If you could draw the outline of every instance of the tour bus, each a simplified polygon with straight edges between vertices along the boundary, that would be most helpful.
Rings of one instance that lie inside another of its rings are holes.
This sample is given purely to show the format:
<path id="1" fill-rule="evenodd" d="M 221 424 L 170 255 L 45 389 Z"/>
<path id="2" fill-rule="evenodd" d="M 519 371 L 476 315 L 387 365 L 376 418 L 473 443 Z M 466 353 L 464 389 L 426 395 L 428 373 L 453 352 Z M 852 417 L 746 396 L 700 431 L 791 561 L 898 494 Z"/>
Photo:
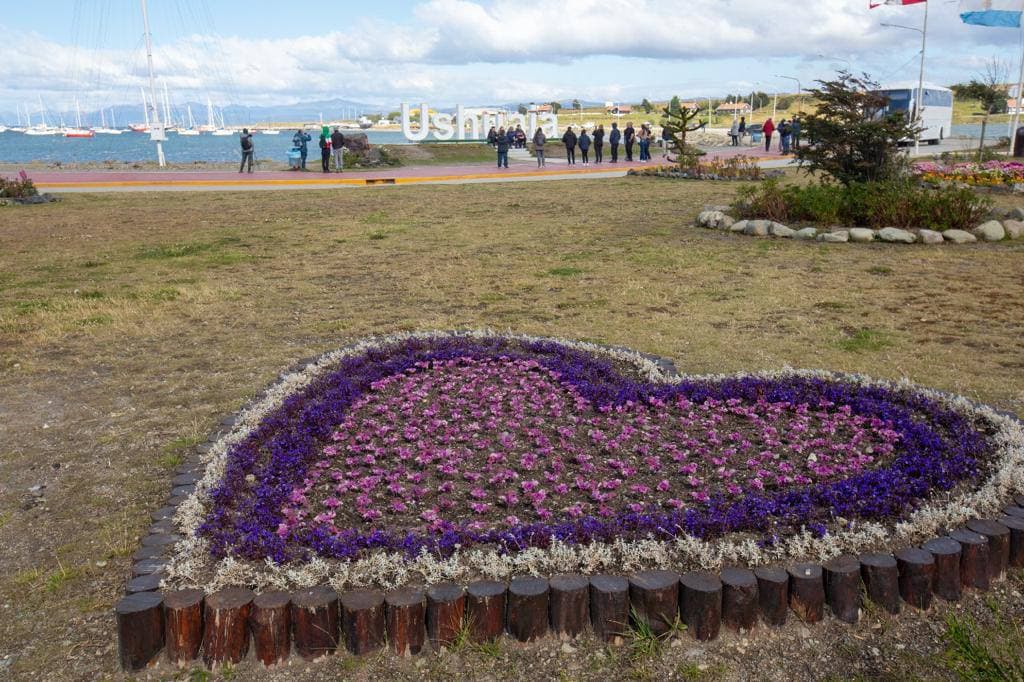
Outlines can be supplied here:
<path id="1" fill-rule="evenodd" d="M 951 134 L 953 106 L 953 94 L 951 90 L 941 86 L 924 83 L 922 105 L 920 113 L 921 141 L 935 145 Z M 903 112 L 908 120 L 913 116 L 918 88 L 918 81 L 907 81 L 892 83 L 874 92 L 884 95 L 889 98 L 889 104 L 884 113 Z M 906 140 L 908 144 L 914 140 Z"/>

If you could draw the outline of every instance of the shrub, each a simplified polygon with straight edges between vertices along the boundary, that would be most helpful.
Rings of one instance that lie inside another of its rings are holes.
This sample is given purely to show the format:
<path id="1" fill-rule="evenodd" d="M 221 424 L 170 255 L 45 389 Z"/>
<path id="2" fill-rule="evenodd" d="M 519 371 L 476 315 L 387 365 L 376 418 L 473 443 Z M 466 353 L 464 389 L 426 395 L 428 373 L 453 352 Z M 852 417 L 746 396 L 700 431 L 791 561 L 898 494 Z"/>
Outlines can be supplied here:
<path id="1" fill-rule="evenodd" d="M 32 181 L 27 175 L 23 169 L 15 179 L 0 177 L 0 198 L 15 198 L 19 199 L 38 195 L 38 192 Z"/>
<path id="2" fill-rule="evenodd" d="M 894 180 L 885 182 L 840 184 L 826 183 L 801 187 L 793 185 L 783 187 L 775 180 L 767 180 L 759 185 L 742 188 L 734 206 L 741 218 L 773 220 L 779 222 L 809 222 L 825 226 L 839 225 L 868 227 L 876 229 L 884 227 L 925 228 L 941 231 L 949 229 L 971 229 L 981 220 L 990 208 L 990 202 L 968 189 L 952 187 L 933 189 L 922 188 L 907 180 Z"/>

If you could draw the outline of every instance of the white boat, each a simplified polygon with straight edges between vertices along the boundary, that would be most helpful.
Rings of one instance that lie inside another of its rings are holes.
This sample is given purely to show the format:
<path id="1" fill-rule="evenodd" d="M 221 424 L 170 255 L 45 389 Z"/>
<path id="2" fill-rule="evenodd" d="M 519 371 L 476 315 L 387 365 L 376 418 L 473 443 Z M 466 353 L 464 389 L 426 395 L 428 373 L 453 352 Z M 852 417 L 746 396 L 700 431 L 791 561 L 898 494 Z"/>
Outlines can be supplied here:
<path id="1" fill-rule="evenodd" d="M 125 132 L 121 129 L 116 128 L 116 123 L 114 123 L 114 113 L 113 108 L 111 114 L 111 122 L 113 127 L 107 127 L 107 124 L 105 116 L 105 110 L 101 109 L 101 127 L 93 129 L 96 134 L 113 135 L 119 135 Z"/>
<path id="2" fill-rule="evenodd" d="M 278 129 L 265 128 L 260 130 L 259 132 L 264 135 L 279 135 L 281 131 Z"/>
<path id="3" fill-rule="evenodd" d="M 65 138 L 82 139 L 89 139 L 93 138 L 95 134 L 93 130 L 82 127 L 80 107 L 77 97 L 75 100 L 76 110 L 76 123 L 75 127 L 69 128 L 63 128 L 63 134 Z"/>
<path id="4" fill-rule="evenodd" d="M 200 136 L 200 130 L 196 129 L 194 120 L 190 105 L 187 105 L 188 127 L 186 128 L 181 128 L 177 130 L 177 135 L 188 136 Z"/>
<path id="5" fill-rule="evenodd" d="M 32 126 L 30 111 L 26 105 L 26 113 L 28 116 L 28 125 L 24 134 L 32 136 L 41 136 L 56 135 L 60 133 L 60 129 L 46 124 L 45 108 L 39 96 L 39 103 L 40 123 Z"/>
<path id="6" fill-rule="evenodd" d="M 8 127 L 4 126 L 5 125 L 0 125 L 0 133 L 4 133 L 8 131 L 9 130 Z"/>

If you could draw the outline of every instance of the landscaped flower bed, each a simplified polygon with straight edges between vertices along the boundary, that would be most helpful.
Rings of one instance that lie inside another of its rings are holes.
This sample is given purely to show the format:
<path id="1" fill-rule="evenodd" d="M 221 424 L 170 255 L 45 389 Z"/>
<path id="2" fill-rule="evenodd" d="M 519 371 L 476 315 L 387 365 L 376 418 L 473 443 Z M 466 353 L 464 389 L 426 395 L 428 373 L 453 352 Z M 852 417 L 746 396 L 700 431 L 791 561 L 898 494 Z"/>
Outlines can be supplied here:
<path id="1" fill-rule="evenodd" d="M 1017 161 L 990 161 L 979 163 L 972 162 L 948 164 L 933 162 L 921 162 L 914 164 L 913 168 L 915 177 L 922 181 L 935 184 L 960 183 L 977 187 L 1007 188 L 1024 183 L 1024 163 Z"/>
<path id="2" fill-rule="evenodd" d="M 929 532 L 979 503 L 999 504 L 998 495 L 1021 483 L 1020 425 L 959 401 L 911 387 L 807 372 L 712 378 L 666 377 L 657 365 L 635 354 L 573 343 L 515 337 L 441 334 L 371 342 L 326 357 L 304 373 L 289 377 L 244 418 L 234 433 L 216 446 L 197 494 L 182 505 L 176 521 L 190 539 L 183 543 L 170 572 L 172 579 L 195 580 L 199 573 L 218 572 L 221 583 L 241 574 L 249 584 L 303 582 L 303 569 L 321 578 L 335 570 L 358 583 L 402 576 L 410 565 L 429 578 L 473 572 L 497 575 L 530 564 L 577 570 L 601 568 L 626 556 L 635 567 L 690 555 L 689 561 L 706 564 L 727 559 L 757 562 L 798 553 L 830 555 L 883 540 L 897 528 Z"/>

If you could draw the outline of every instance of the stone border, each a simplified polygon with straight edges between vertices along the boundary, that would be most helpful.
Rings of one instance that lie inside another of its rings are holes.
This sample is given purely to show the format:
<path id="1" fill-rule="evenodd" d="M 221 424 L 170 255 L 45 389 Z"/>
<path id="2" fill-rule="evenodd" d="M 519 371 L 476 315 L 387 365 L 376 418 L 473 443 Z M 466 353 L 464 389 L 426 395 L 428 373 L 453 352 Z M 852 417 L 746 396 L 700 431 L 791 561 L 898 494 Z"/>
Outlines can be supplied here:
<path id="1" fill-rule="evenodd" d="M 766 237 L 770 236 L 831 243 L 864 243 L 879 242 L 908 244 L 919 243 L 931 245 L 944 243 L 963 244 L 981 241 L 991 242 L 1024 239 L 1024 222 L 1015 220 L 990 220 L 980 225 L 970 232 L 962 230 L 948 230 L 941 232 L 925 229 L 906 230 L 889 226 L 878 230 L 867 228 L 830 228 L 824 231 L 811 226 L 795 230 L 777 222 L 766 220 L 736 220 L 726 213 L 731 207 L 719 206 L 706 207 L 696 218 L 695 226 L 751 236 Z"/>

